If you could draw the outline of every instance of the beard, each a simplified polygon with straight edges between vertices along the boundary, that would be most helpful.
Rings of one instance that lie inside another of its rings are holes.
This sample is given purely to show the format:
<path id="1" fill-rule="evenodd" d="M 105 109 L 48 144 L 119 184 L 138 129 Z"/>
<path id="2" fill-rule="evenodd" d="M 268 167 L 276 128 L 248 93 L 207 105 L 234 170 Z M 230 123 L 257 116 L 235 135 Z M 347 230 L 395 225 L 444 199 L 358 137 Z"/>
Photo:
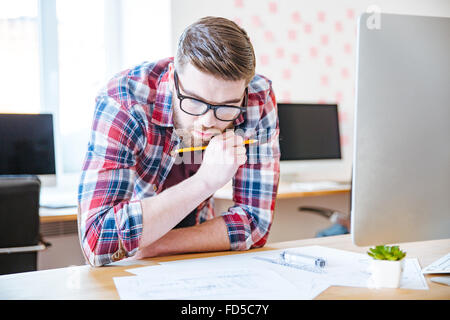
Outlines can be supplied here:
<path id="1" fill-rule="evenodd" d="M 202 126 L 195 127 L 194 125 L 187 126 L 183 127 L 179 118 L 176 111 L 173 114 L 173 121 L 174 129 L 176 133 L 180 138 L 182 142 L 182 147 L 198 147 L 207 146 L 209 142 L 214 136 L 222 134 L 224 131 L 233 127 L 233 122 L 230 123 L 226 128 L 222 130 L 217 128 L 206 128 Z M 199 137 L 194 135 L 193 130 L 203 132 L 210 132 L 214 134 L 212 136 L 204 137 Z"/>

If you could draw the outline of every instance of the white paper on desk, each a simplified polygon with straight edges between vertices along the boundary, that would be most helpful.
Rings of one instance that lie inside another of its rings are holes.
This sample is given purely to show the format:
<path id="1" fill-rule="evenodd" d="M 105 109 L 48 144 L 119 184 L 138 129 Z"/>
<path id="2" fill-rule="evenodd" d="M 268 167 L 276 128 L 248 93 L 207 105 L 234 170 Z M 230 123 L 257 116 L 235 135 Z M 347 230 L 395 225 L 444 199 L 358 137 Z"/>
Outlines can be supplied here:
<path id="1" fill-rule="evenodd" d="M 400 288 L 406 289 L 425 290 L 429 289 L 426 281 L 423 275 L 417 258 L 413 258 L 409 259 L 405 259 L 403 272 L 402 277 L 400 283 Z"/>
<path id="2" fill-rule="evenodd" d="M 305 286 L 309 288 L 316 288 L 309 291 L 310 295 L 318 294 L 329 286 L 370 287 L 369 281 L 370 275 L 368 268 L 371 258 L 365 254 L 358 253 L 320 246 L 309 246 L 305 247 L 291 248 L 288 251 L 294 251 L 308 255 L 325 258 L 328 263 L 323 273 L 314 273 L 306 270 L 300 270 L 259 260 L 254 258 L 265 258 L 278 259 L 280 255 L 284 250 L 276 250 L 255 252 L 195 259 L 166 262 L 160 264 L 173 266 L 180 265 L 184 266 L 188 265 L 192 266 L 206 264 L 211 268 L 223 266 L 248 265 L 254 265 L 263 268 L 268 268 L 275 271 L 298 287 L 305 290 Z M 418 265 L 417 259 L 406 259 L 400 287 L 406 289 L 429 289 Z"/>
<path id="3" fill-rule="evenodd" d="M 340 286 L 363 287 L 367 287 L 367 281 L 370 275 L 367 271 L 368 259 L 369 257 L 363 254 L 331 248 L 319 246 L 309 246 L 305 247 L 292 248 L 288 251 L 293 251 L 307 255 L 324 258 L 326 261 L 326 268 L 320 269 L 321 273 L 316 273 L 310 272 L 308 267 L 297 272 L 307 273 L 316 280 L 321 281 L 330 285 Z"/>
<path id="4" fill-rule="evenodd" d="M 303 273 L 308 272 L 311 276 L 317 280 L 332 286 L 369 287 L 373 287 L 370 282 L 370 274 L 368 269 L 371 258 L 364 254 L 318 246 L 312 246 L 308 247 L 302 247 L 290 249 L 289 250 L 309 255 L 323 258 L 328 262 L 322 273 L 316 273 L 299 270 Z M 400 283 L 400 288 L 407 289 L 424 290 L 428 290 L 428 286 L 425 279 L 421 273 L 419 264 L 416 258 L 405 260 L 403 273 Z"/>
<path id="5" fill-rule="evenodd" d="M 158 267 L 152 267 L 145 274 L 137 276 L 113 278 L 121 299 L 169 299 L 173 300 L 186 299 L 237 299 L 241 300 L 252 299 L 302 299 L 302 293 L 293 285 L 273 271 L 264 269 L 258 270 L 247 268 L 215 268 L 211 270 L 195 269 L 173 272 L 176 268 Z"/>
<path id="6" fill-rule="evenodd" d="M 261 256 L 261 252 L 256 253 L 242 254 L 236 255 L 204 258 L 187 260 L 181 260 L 170 262 L 166 262 L 159 265 L 128 269 L 125 271 L 141 276 L 145 276 L 156 271 L 173 272 L 180 272 L 188 270 L 204 270 L 205 273 L 223 268 L 227 268 L 231 269 L 237 266 L 243 265 L 254 270 L 269 270 L 276 273 L 293 285 L 294 285 L 298 292 L 296 296 L 290 299 L 307 300 L 311 300 L 329 287 L 330 285 L 318 279 L 312 278 L 309 273 L 302 273 L 296 272 L 279 265 L 273 264 L 269 264 L 253 258 L 257 256 Z M 284 250 L 277 250 L 278 254 Z M 270 255 L 275 254 L 271 251 Z M 269 253 L 263 253 L 267 256 Z M 263 278 L 261 281 L 265 281 Z"/>
<path id="7" fill-rule="evenodd" d="M 319 274 L 308 271 L 310 268 L 303 270 L 296 269 L 260 260 L 262 258 L 277 260 L 285 249 L 255 252 L 237 254 L 204 258 L 172 261 L 168 262 L 161 262 L 162 265 L 169 266 L 181 265 L 186 266 L 196 266 L 208 264 L 211 268 L 214 267 L 240 265 L 256 265 L 260 268 L 268 268 L 278 273 L 282 276 L 290 280 L 295 285 L 301 286 L 305 283 L 310 283 L 312 287 L 318 287 L 327 285 L 322 291 L 331 285 L 361 287 L 367 287 L 367 281 L 370 275 L 367 270 L 369 256 L 362 254 L 319 246 L 308 246 L 306 247 L 290 248 L 287 250 L 325 258 L 327 261 L 327 266 L 324 273 Z M 142 268 L 138 268 L 135 272 L 143 272 Z M 134 272 L 131 269 L 126 271 Z"/>

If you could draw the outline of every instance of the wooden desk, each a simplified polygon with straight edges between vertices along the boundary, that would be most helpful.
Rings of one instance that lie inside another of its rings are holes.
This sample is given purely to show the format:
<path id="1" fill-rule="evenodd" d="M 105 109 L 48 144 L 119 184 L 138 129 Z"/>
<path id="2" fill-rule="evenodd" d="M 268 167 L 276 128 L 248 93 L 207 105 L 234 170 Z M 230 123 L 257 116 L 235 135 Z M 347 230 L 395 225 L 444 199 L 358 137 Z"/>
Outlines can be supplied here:
<path id="1" fill-rule="evenodd" d="M 326 187 L 320 188 L 320 186 L 317 188 L 312 187 L 310 190 L 298 188 L 295 187 L 295 184 L 291 183 L 284 182 L 280 182 L 278 188 L 277 199 L 287 199 L 305 197 L 309 197 L 329 195 L 350 193 L 350 183 L 342 183 L 335 187 Z M 214 194 L 214 198 L 217 199 L 232 200 L 232 186 L 231 182 L 220 189 Z"/>
<path id="2" fill-rule="evenodd" d="M 215 252 L 213 253 L 189 254 L 140 260 L 124 266 L 120 263 L 99 268 L 93 268 L 89 266 L 81 266 L 0 276 L 0 299 L 119 299 L 112 277 L 125 276 L 130 276 L 126 269 L 147 265 L 153 265 L 162 261 L 166 261 L 234 254 L 241 254 L 237 252 Z M 435 275 L 425 275 L 430 290 L 382 289 L 377 289 L 342 287 L 330 287 L 315 299 L 438 299 L 445 300 L 450 299 L 450 287 L 429 281 Z M 402 249 L 406 250 L 408 258 L 418 258 L 421 267 L 426 266 L 448 253 L 450 249 L 450 239 L 438 240 L 408 243 L 401 244 Z M 352 244 L 349 235 L 274 243 L 269 246 L 251 251 L 256 251 L 315 245 L 327 246 L 333 248 L 363 253 L 367 251 L 368 247 L 357 247 Z"/>
<path id="3" fill-rule="evenodd" d="M 71 208 L 69 209 L 60 210 L 56 209 L 40 209 L 39 215 L 40 217 L 40 223 L 50 223 L 54 222 L 71 221 L 76 221 L 77 219 L 77 208 Z"/>

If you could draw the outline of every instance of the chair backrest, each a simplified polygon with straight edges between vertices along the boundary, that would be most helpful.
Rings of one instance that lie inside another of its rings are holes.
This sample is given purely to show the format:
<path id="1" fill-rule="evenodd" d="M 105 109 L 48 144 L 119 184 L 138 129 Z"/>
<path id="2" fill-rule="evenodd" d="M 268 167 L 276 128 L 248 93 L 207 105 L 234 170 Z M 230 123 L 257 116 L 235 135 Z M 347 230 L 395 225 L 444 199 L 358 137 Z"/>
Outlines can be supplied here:
<path id="1" fill-rule="evenodd" d="M 40 182 L 39 178 L 35 176 L 21 176 L 0 176 L 0 248 L 19 247 L 37 245 L 39 241 L 39 204 Z"/>

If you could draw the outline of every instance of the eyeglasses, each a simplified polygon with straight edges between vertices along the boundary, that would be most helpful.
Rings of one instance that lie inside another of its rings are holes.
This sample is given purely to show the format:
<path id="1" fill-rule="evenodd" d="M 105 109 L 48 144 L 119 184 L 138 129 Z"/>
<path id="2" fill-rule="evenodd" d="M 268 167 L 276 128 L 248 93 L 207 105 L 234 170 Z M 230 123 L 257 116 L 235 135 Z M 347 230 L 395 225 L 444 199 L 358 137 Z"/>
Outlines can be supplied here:
<path id="1" fill-rule="evenodd" d="M 199 99 L 183 95 L 180 93 L 177 73 L 175 70 L 174 77 L 175 85 L 177 96 L 179 100 L 180 104 L 180 108 L 186 113 L 194 116 L 198 116 L 202 115 L 206 113 L 211 109 L 213 110 L 216 118 L 221 121 L 233 121 L 239 117 L 242 113 L 246 111 L 245 107 L 247 106 L 248 96 L 248 88 L 245 89 L 245 93 L 243 102 L 241 107 L 237 106 L 223 105 L 216 105 L 210 104 Z"/>

